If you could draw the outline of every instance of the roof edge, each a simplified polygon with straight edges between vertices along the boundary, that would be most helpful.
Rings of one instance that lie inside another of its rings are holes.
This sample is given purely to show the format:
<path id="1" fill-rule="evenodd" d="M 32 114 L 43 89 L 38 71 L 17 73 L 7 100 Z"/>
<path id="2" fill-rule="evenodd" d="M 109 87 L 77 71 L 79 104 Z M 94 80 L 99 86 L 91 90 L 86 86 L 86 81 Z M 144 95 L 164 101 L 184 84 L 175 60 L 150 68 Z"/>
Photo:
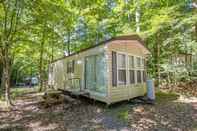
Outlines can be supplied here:
<path id="1" fill-rule="evenodd" d="M 81 50 L 71 54 L 67 56 L 64 56 L 60 58 L 54 60 L 50 63 L 53 63 L 60 60 L 64 59 L 68 57 L 76 55 L 80 53 L 96 47 L 106 44 L 112 41 L 121 40 L 136 40 L 140 42 L 142 46 L 148 50 L 150 52 L 148 48 L 146 47 L 144 42 L 138 34 L 131 34 L 129 35 L 124 35 L 113 37 L 107 40 L 101 42 L 95 45 L 82 49 Z"/>

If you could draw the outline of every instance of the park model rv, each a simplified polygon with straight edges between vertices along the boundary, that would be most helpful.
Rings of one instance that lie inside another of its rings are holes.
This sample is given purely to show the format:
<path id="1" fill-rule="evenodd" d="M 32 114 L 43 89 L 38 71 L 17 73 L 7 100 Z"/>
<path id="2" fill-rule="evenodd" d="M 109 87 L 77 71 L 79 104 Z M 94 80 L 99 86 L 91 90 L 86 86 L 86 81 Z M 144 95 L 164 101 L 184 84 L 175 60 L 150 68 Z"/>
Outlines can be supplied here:
<path id="1" fill-rule="evenodd" d="M 146 58 L 150 53 L 148 49 L 144 45 L 142 41 L 138 35 L 128 35 L 126 36 L 119 36 L 108 40 L 98 44 L 65 57 L 56 60 L 52 62 L 49 66 L 49 86 L 52 86 L 56 89 L 61 89 L 73 93 L 86 96 L 90 98 L 104 102 L 108 104 L 124 100 L 128 100 L 135 97 L 144 95 L 146 92 L 146 87 L 145 83 L 146 79 Z"/>

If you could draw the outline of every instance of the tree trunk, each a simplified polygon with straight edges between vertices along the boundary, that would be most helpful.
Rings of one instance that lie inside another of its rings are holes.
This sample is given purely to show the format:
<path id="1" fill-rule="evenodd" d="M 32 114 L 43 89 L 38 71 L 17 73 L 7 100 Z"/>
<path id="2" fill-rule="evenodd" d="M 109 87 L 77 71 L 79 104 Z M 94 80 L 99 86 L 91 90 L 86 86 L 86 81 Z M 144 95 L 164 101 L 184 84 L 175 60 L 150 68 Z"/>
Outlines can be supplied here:
<path id="1" fill-rule="evenodd" d="M 52 47 L 51 54 L 51 58 L 50 62 L 52 62 L 54 59 L 54 43 L 53 43 L 54 42 L 56 41 L 53 41 L 52 44 L 52 45 L 51 49 Z"/>
<path id="2" fill-rule="evenodd" d="M 140 31 L 140 0 L 136 0 L 135 3 L 136 1 L 136 10 L 135 14 L 136 28 L 136 32 L 139 33 Z"/>
<path id="3" fill-rule="evenodd" d="M 3 67 L 2 67 L 3 63 L 2 63 L 2 58 L 0 58 L 0 78 L 1 80 L 0 80 L 0 88 L 3 89 L 3 80 L 4 79 L 2 74 L 3 74 Z M 0 56 L 0 57 L 2 57 L 2 56 Z M 0 52 L 1 53 L 1 52 Z M 1 55 L 1 54 L 0 55 Z"/>
<path id="4" fill-rule="evenodd" d="M 44 46 L 44 44 L 42 41 L 41 45 L 40 58 L 40 64 L 39 68 L 40 80 L 40 87 L 39 91 L 42 91 L 43 87 L 43 56 L 44 48 L 43 50 Z"/>
<path id="5" fill-rule="evenodd" d="M 160 42 L 159 38 L 160 40 L 159 36 L 160 37 L 158 33 L 156 36 L 156 70 L 157 84 L 159 90 L 160 86 L 160 57 L 159 59 L 160 53 Z"/>
<path id="6" fill-rule="evenodd" d="M 29 86 L 31 89 L 32 85 L 32 76 L 33 78 L 32 71 L 32 66 L 31 66 L 30 79 Z"/>
<path id="7" fill-rule="evenodd" d="M 68 31 L 68 36 L 67 47 L 68 55 L 70 55 L 71 54 L 70 49 L 70 31 Z"/>
<path id="8" fill-rule="evenodd" d="M 196 41 L 197 43 L 197 22 L 195 25 L 195 29 Z"/>
<path id="9" fill-rule="evenodd" d="M 6 103 L 8 107 L 12 106 L 10 95 L 10 66 L 11 68 L 10 63 L 10 59 L 9 57 L 8 50 L 6 47 L 3 54 L 3 72 L 2 83 L 3 87 L 5 90 L 5 97 Z"/>
<path id="10" fill-rule="evenodd" d="M 2 83 L 3 81 L 3 75 L 1 76 L 0 89 L 2 89 L 3 85 Z M 1 73 L 3 73 L 2 71 Z"/>
<path id="11" fill-rule="evenodd" d="M 43 29 L 42 38 L 40 50 L 40 57 L 39 68 L 40 82 L 40 87 L 39 91 L 42 91 L 43 89 L 44 78 L 43 71 L 43 60 L 44 50 L 45 38 L 45 34 L 46 30 L 45 32 L 46 28 L 45 30 L 46 26 L 45 28 L 46 24 L 45 22 Z"/>

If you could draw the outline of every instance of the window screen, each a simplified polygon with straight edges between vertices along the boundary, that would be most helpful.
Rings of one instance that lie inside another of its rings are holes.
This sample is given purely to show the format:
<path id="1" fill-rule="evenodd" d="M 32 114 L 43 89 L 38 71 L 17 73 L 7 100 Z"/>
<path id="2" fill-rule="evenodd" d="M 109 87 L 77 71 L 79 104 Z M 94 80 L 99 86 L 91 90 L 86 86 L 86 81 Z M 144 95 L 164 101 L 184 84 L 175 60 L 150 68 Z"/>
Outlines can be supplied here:
<path id="1" fill-rule="evenodd" d="M 130 83 L 131 84 L 135 84 L 135 71 L 133 70 L 129 70 Z"/>
<path id="2" fill-rule="evenodd" d="M 132 68 L 134 68 L 134 56 L 129 56 L 129 66 L 130 70 Z"/>
<path id="3" fill-rule="evenodd" d="M 113 51 L 112 54 L 112 84 L 113 86 L 117 86 L 117 57 L 116 52 Z"/>
<path id="4" fill-rule="evenodd" d="M 141 61 L 140 57 L 137 57 L 137 67 L 141 67 Z"/>
<path id="5" fill-rule="evenodd" d="M 146 71 L 143 71 L 143 82 L 146 82 L 146 78 L 147 80 L 146 75 Z"/>
<path id="6" fill-rule="evenodd" d="M 121 85 L 126 85 L 126 55 L 124 54 L 118 54 L 118 84 Z"/>
<path id="7" fill-rule="evenodd" d="M 90 90 L 93 91 L 97 92 L 101 94 L 105 94 L 106 92 L 107 81 L 107 76 L 106 71 L 107 69 L 105 57 L 103 53 L 101 54 L 94 55 L 90 56 L 87 56 L 85 59 L 85 88 Z"/>
<path id="8" fill-rule="evenodd" d="M 126 70 L 118 70 L 118 75 L 119 73 L 118 77 L 118 81 L 119 85 L 125 85 L 126 83 Z"/>
<path id="9" fill-rule="evenodd" d="M 142 67 L 145 68 L 145 59 L 141 59 L 142 63 Z"/>
<path id="10" fill-rule="evenodd" d="M 137 72 L 137 83 L 142 83 L 141 71 L 139 69 Z"/>
<path id="11" fill-rule="evenodd" d="M 126 58 L 125 60 L 126 56 L 123 54 L 118 54 L 118 68 L 126 68 Z"/>

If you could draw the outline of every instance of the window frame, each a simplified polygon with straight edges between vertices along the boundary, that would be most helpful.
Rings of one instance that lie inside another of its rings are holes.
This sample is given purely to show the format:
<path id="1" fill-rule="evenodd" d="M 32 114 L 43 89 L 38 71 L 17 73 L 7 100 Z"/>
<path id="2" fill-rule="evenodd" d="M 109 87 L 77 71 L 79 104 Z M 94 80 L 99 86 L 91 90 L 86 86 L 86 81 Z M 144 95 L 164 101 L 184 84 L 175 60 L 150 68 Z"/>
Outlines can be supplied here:
<path id="1" fill-rule="evenodd" d="M 136 68 L 141 68 L 142 67 L 142 63 L 141 63 L 142 62 L 142 58 L 140 56 L 136 56 Z M 138 61 L 138 60 L 140 60 Z M 138 62 L 139 62 L 139 63 Z"/>
<path id="2" fill-rule="evenodd" d="M 143 82 L 143 73 L 142 75 L 143 71 L 144 70 L 138 70 L 137 68 L 136 72 L 137 82 L 137 84 L 142 84 Z M 138 81 L 138 71 L 140 75 L 140 81 Z"/>
<path id="3" fill-rule="evenodd" d="M 117 78 L 116 76 L 117 82 L 117 86 L 115 86 L 113 87 L 123 86 L 121 87 L 125 86 L 129 86 L 134 85 L 143 84 L 145 83 L 143 75 L 144 70 L 146 74 L 146 78 L 147 77 L 146 68 L 145 61 L 146 63 L 146 58 L 144 56 L 140 56 L 132 53 L 124 52 L 113 50 L 111 51 L 116 52 L 116 56 L 117 62 L 116 66 L 117 70 Z M 125 84 L 120 84 L 119 77 L 119 70 L 126 70 L 126 80 Z M 125 68 L 121 68 L 117 66 L 119 66 L 119 59 L 120 59 L 118 55 L 125 55 Z M 134 72 L 134 78 L 135 83 L 130 83 L 130 70 L 133 70 Z M 138 83 L 137 78 L 137 71 L 140 71 L 141 79 L 141 83 Z M 130 56 L 133 57 L 133 66 L 134 67 L 130 68 L 129 58 Z M 137 59 L 138 57 L 140 60 L 140 66 L 138 66 Z M 142 62 L 143 61 L 145 62 Z"/>
<path id="4" fill-rule="evenodd" d="M 117 52 L 116 50 L 117 60 L 117 86 L 126 86 L 127 84 L 128 79 L 127 76 L 127 53 L 123 52 Z M 120 84 L 119 77 L 119 70 L 125 70 L 125 83 L 124 84 Z M 120 67 L 119 68 L 119 63 L 120 59 L 119 61 L 119 55 L 124 55 L 125 57 L 125 67 L 124 68 Z"/>
<path id="5" fill-rule="evenodd" d="M 75 60 L 71 60 L 67 61 L 67 74 L 71 74 L 75 72 L 74 69 L 75 71 L 74 65 L 75 67 Z"/>
<path id="6" fill-rule="evenodd" d="M 128 76 L 128 85 L 135 85 L 136 83 L 136 75 L 135 64 L 136 66 L 135 57 L 136 59 L 135 55 L 131 54 L 133 55 L 129 54 L 128 55 L 128 59 L 127 57 L 128 63 L 128 70 L 127 68 Z M 131 83 L 131 78 L 130 71 L 134 71 L 134 83 Z M 130 57 L 132 57 L 133 58 L 132 63 L 133 64 L 131 68 L 130 66 Z"/>
<path id="7" fill-rule="evenodd" d="M 145 71 L 146 73 L 146 68 L 145 61 L 146 63 L 146 58 L 142 56 L 136 56 L 136 64 L 135 68 L 136 74 L 136 84 L 144 84 L 145 82 L 143 76 L 143 72 Z M 141 82 L 138 82 L 138 71 L 140 71 L 141 78 Z M 139 57 L 140 65 L 138 65 L 138 60 L 137 60 Z"/>
<path id="8" fill-rule="evenodd" d="M 107 88 L 108 84 L 106 80 L 105 81 L 105 85 L 104 83 L 105 88 L 105 92 L 104 93 L 102 92 L 103 93 L 96 91 L 98 81 L 97 80 L 97 67 L 98 69 L 97 62 L 99 56 L 100 58 L 101 54 L 103 58 L 106 59 L 105 53 L 96 53 L 98 54 L 89 55 L 85 56 L 84 61 L 85 61 L 84 64 L 85 62 L 84 67 L 84 72 L 85 70 L 84 79 L 84 85 L 85 89 L 90 91 L 95 92 L 99 94 L 104 94 L 105 96 L 107 92 Z M 94 64 L 95 68 L 94 66 L 95 69 L 94 76 L 95 74 L 94 78 L 95 86 L 92 88 L 91 89 L 87 87 L 87 75 L 86 77 L 87 73 L 86 75 L 87 71 L 86 68 L 87 64 L 86 66 L 87 62 L 87 58 L 88 60 L 91 56 L 93 59 Z M 106 64 L 105 66 L 108 66 L 106 65 L 108 64 L 104 62 L 104 64 Z M 107 67 L 105 67 L 106 69 L 107 71 Z M 107 76 L 108 75 L 104 76 L 107 77 Z"/>

